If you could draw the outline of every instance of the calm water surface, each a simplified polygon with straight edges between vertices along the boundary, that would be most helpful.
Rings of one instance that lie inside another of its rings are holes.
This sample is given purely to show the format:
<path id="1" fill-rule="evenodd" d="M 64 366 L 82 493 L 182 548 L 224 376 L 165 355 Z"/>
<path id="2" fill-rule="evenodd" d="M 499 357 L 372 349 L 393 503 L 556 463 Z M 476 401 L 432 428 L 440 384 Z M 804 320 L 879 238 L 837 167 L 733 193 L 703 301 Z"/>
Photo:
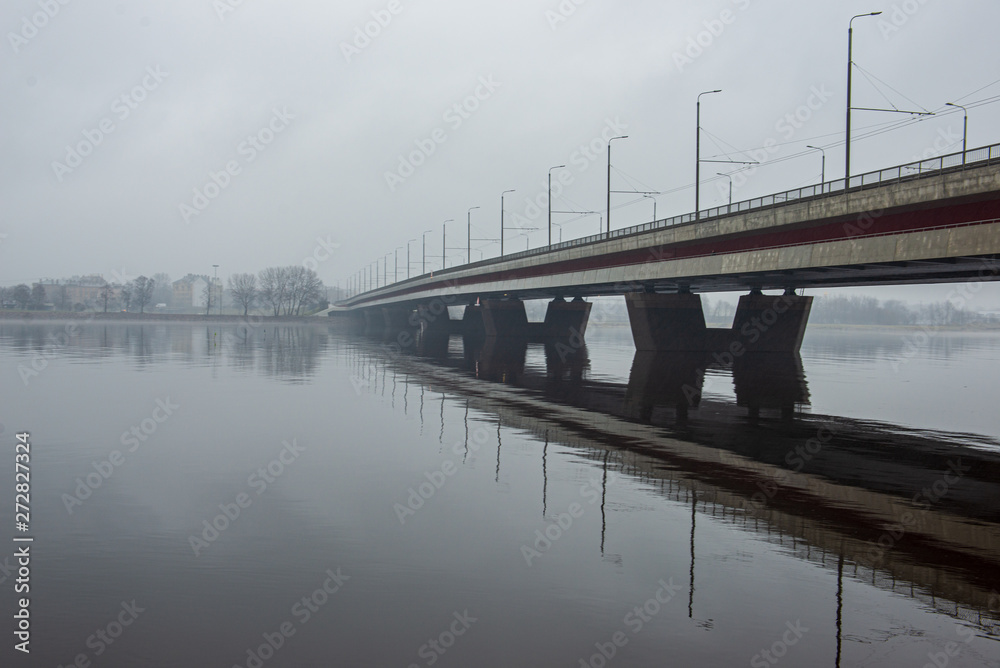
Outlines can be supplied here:
<path id="1" fill-rule="evenodd" d="M 852 666 L 1000 666 L 1000 420 L 996 400 L 1000 335 L 811 329 L 800 355 L 735 360 L 635 355 L 627 329 L 591 329 L 585 348 L 440 339 L 403 353 L 326 325 L 283 326 L 86 324 L 65 337 L 65 323 L 0 323 L 0 438 L 6 444 L 0 474 L 13 480 L 15 433 L 28 431 L 32 447 L 31 661 L 32 666 L 310 666 Z M 9 560 L 0 574 L 9 659 L 15 598 Z M 13 533 L 12 487 L 5 482 L 0 524 Z"/>

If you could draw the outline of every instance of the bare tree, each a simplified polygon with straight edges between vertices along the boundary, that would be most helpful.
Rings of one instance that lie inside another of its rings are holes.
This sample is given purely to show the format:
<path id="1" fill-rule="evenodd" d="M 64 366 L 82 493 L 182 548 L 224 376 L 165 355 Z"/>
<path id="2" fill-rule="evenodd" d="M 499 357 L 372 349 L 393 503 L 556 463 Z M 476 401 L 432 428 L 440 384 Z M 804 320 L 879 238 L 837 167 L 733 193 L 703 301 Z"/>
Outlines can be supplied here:
<path id="1" fill-rule="evenodd" d="M 119 293 L 119 298 L 124 311 L 128 312 L 131 306 L 134 296 L 134 286 L 132 281 L 123 284 Z"/>
<path id="2" fill-rule="evenodd" d="M 211 310 L 215 305 L 215 293 L 214 286 L 209 282 L 203 290 L 203 294 L 206 306 L 206 316 L 210 315 Z"/>
<path id="3" fill-rule="evenodd" d="M 30 300 L 31 308 L 38 310 L 42 309 L 46 300 L 46 291 L 43 285 L 39 283 L 37 283 L 32 286 L 30 293 Z"/>
<path id="4" fill-rule="evenodd" d="M 259 295 L 262 302 L 270 307 L 275 316 L 281 315 L 282 308 L 286 303 L 289 285 L 289 275 L 286 267 L 272 267 L 262 270 L 259 274 L 259 280 L 260 284 Z"/>
<path id="5" fill-rule="evenodd" d="M 104 281 L 100 287 L 99 296 L 104 308 L 104 313 L 108 312 L 109 303 L 114 299 L 116 291 L 116 285 Z"/>
<path id="6" fill-rule="evenodd" d="M 251 273 L 243 273 L 230 276 L 228 282 L 233 301 L 238 304 L 243 306 L 244 310 L 244 317 L 248 314 L 249 309 L 252 308 L 257 301 L 259 296 L 257 286 L 257 280 L 255 275 Z"/>
<path id="7" fill-rule="evenodd" d="M 287 315 L 300 315 L 303 305 L 313 303 L 319 300 L 323 294 L 323 284 L 314 270 L 301 266 L 287 267 L 289 278 L 289 297 L 286 311 Z"/>
<path id="8" fill-rule="evenodd" d="M 133 281 L 133 299 L 140 309 L 140 313 L 144 313 L 144 308 L 151 300 L 156 283 L 153 279 L 141 275 Z"/>
<path id="9" fill-rule="evenodd" d="M 20 310 L 26 310 L 31 300 L 31 289 L 25 284 L 18 284 L 12 289 L 10 298 L 17 304 Z"/>

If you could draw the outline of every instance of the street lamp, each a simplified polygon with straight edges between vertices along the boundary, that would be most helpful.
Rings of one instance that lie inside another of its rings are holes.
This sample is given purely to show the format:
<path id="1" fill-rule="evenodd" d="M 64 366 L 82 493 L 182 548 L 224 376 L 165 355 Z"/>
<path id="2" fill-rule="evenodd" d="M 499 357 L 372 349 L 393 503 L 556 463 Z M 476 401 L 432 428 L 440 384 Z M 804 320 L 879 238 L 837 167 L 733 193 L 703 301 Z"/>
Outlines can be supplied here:
<path id="1" fill-rule="evenodd" d="M 964 111 L 963 132 L 963 153 L 962 164 L 966 165 L 967 138 L 968 118 L 968 112 L 965 106 L 949 102 L 945 105 L 960 108 Z"/>
<path id="2" fill-rule="evenodd" d="M 821 192 L 825 192 L 825 164 L 826 160 L 825 155 L 825 150 L 819 147 L 807 145 L 807 149 L 808 148 L 820 151 L 822 155 L 821 170 Z"/>
<path id="3" fill-rule="evenodd" d="M 410 258 L 410 243 L 416 241 L 416 239 L 408 240 L 406 248 L 407 248 L 407 279 L 411 278 L 410 277 L 410 269 L 411 265 Z"/>
<path id="4" fill-rule="evenodd" d="M 504 233 L 504 197 L 506 194 L 516 192 L 514 189 L 504 191 L 501 196 L 501 219 L 500 242 L 500 256 L 503 257 Z"/>
<path id="5" fill-rule="evenodd" d="M 653 203 L 653 217 L 652 222 L 656 222 L 656 213 L 657 203 L 655 197 L 648 195 L 643 195 L 643 198 L 651 199 Z"/>
<path id="6" fill-rule="evenodd" d="M 218 264 L 213 264 L 214 272 L 213 284 L 209 291 L 209 306 L 210 308 L 211 295 L 215 290 L 218 283 L 217 274 Z M 221 314 L 221 305 L 217 302 L 217 308 L 219 311 L 220 316 Z"/>
<path id="7" fill-rule="evenodd" d="M 471 264 L 471 211 L 481 208 L 479 206 L 468 208 L 467 215 L 467 263 Z"/>
<path id="8" fill-rule="evenodd" d="M 388 286 L 387 273 L 387 263 L 388 257 L 393 253 L 386 253 L 383 259 L 383 286 Z"/>
<path id="9" fill-rule="evenodd" d="M 607 181 L 607 232 L 606 237 L 610 239 L 610 228 L 611 194 L 611 144 L 614 140 L 628 138 L 628 136 L 617 136 L 608 140 L 607 150 L 608 154 Z"/>
<path id="10" fill-rule="evenodd" d="M 731 175 L 724 173 L 717 173 L 717 175 L 725 177 L 729 180 L 729 187 L 728 206 L 731 207 L 732 203 L 733 182 Z"/>
<path id="11" fill-rule="evenodd" d="M 696 99 L 696 181 L 695 186 L 696 192 L 695 221 L 699 220 L 700 216 L 700 164 L 701 160 L 700 155 L 700 97 L 707 94 L 722 93 L 721 89 L 699 93 Z"/>
<path id="12" fill-rule="evenodd" d="M 446 223 L 449 222 L 454 222 L 454 219 L 449 219 L 442 224 L 442 272 L 446 267 Z"/>
<path id="13" fill-rule="evenodd" d="M 880 11 L 856 15 L 849 21 L 848 58 L 847 98 L 846 121 L 845 189 L 849 189 L 850 169 L 851 131 L 851 110 L 853 58 L 852 60 L 853 22 L 856 18 L 881 15 Z"/>
<path id="14" fill-rule="evenodd" d="M 398 247 L 395 249 L 394 268 L 394 283 L 398 282 L 399 279 L 398 274 L 398 251 L 403 247 Z"/>
<path id="15" fill-rule="evenodd" d="M 426 235 L 434 230 L 428 230 L 422 233 L 422 274 L 426 274 Z"/>
<path id="16" fill-rule="evenodd" d="M 565 168 L 567 165 L 559 165 L 549 169 L 548 174 L 548 244 L 551 248 L 552 242 L 552 215 L 551 178 L 553 170 L 558 169 Z"/>

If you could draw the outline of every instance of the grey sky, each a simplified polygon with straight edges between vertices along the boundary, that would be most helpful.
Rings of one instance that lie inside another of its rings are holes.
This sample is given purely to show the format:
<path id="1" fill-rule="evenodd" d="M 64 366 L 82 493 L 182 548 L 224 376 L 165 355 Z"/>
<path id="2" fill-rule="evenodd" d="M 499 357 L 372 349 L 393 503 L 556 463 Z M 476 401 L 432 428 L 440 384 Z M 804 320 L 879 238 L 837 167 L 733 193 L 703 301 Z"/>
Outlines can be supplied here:
<path id="1" fill-rule="evenodd" d="M 464 256 L 466 211 L 473 206 L 474 237 L 497 237 L 501 191 L 508 189 L 507 210 L 540 229 L 525 236 L 508 231 L 507 248 L 538 247 L 546 238 L 544 214 L 535 217 L 526 200 L 544 201 L 546 171 L 562 163 L 572 179 L 556 209 L 604 210 L 605 153 L 590 161 L 580 150 L 613 124 L 631 137 L 614 145 L 615 186 L 671 192 L 656 199 L 659 218 L 693 209 L 695 98 L 700 91 L 724 89 L 702 99 L 703 157 L 713 157 L 778 141 L 770 161 L 803 153 L 807 144 L 827 147 L 827 178 L 842 176 L 847 24 L 853 14 L 882 9 L 885 15 L 855 20 L 855 61 L 900 93 L 884 88 L 888 101 L 860 73 L 855 79 L 856 106 L 922 108 L 943 113 L 918 124 L 858 141 L 852 146 L 854 173 L 909 161 L 930 151 L 960 149 L 962 114 L 943 105 L 1000 96 L 995 28 L 1000 22 L 1000 5 L 992 0 L 797 2 L 726 0 L 714 2 L 513 0 L 505 3 L 433 2 L 345 2 L 238 0 L 141 0 L 135 2 L 7 0 L 0 9 L 3 130 L 0 161 L 0 285 L 89 273 L 208 273 L 218 263 L 221 275 L 328 256 L 317 271 L 331 285 L 399 247 L 401 266 L 409 239 L 417 272 L 423 230 L 435 265 L 440 263 L 442 222 L 449 219 L 450 265 Z M 819 181 L 818 151 L 757 169 L 733 195 L 738 200 Z M 970 109 L 969 146 L 1000 142 L 1000 103 Z M 651 219 L 652 202 L 618 194 L 611 222 L 615 228 Z M 725 203 L 728 181 L 714 176 L 727 165 L 703 166 L 702 206 Z M 390 187 L 386 179 L 419 144 L 434 152 Z M 564 239 L 597 232 L 599 220 L 562 215 Z M 869 126 L 904 120 L 905 115 L 856 113 L 855 136 Z M 101 141 L 75 166 L 66 148 L 87 141 L 84 132 Z M 943 299 L 948 287 L 876 294 Z M 782 119 L 810 101 L 815 108 L 798 129 Z M 385 25 L 367 45 L 356 34 L 379 17 Z M 213 199 L 196 200 L 214 175 L 222 186 Z M 24 26 L 48 5 L 51 16 L 35 31 Z M 478 92 L 475 112 L 448 110 Z M 488 257 L 497 254 L 497 245 L 474 241 Z M 705 47 L 678 60 L 699 36 Z M 274 140 L 257 151 L 248 136 Z M 991 286 L 982 299 L 1000 301 Z"/>

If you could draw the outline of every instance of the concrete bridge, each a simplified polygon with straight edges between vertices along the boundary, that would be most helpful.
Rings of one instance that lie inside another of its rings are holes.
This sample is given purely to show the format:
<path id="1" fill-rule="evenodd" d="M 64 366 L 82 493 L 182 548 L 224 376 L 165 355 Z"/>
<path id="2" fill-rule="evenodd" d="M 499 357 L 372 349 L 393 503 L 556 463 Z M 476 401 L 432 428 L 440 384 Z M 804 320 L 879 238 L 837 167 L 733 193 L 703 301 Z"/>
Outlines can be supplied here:
<path id="1" fill-rule="evenodd" d="M 1000 144 L 851 177 L 756 199 L 686 215 L 460 266 L 371 289 L 342 301 L 334 314 L 363 314 L 368 330 L 402 338 L 417 326 L 426 334 L 458 332 L 493 337 L 583 338 L 591 308 L 585 297 L 622 295 L 626 298 L 636 349 L 670 351 L 797 351 L 804 333 L 813 298 L 795 294 L 801 288 L 997 280 L 1000 274 Z M 740 300 L 732 329 L 707 329 L 698 292 L 749 291 Z M 524 299 L 551 299 L 544 323 L 528 323 L 523 303 Z M 466 305 L 462 321 L 451 320 L 446 307 Z"/>

